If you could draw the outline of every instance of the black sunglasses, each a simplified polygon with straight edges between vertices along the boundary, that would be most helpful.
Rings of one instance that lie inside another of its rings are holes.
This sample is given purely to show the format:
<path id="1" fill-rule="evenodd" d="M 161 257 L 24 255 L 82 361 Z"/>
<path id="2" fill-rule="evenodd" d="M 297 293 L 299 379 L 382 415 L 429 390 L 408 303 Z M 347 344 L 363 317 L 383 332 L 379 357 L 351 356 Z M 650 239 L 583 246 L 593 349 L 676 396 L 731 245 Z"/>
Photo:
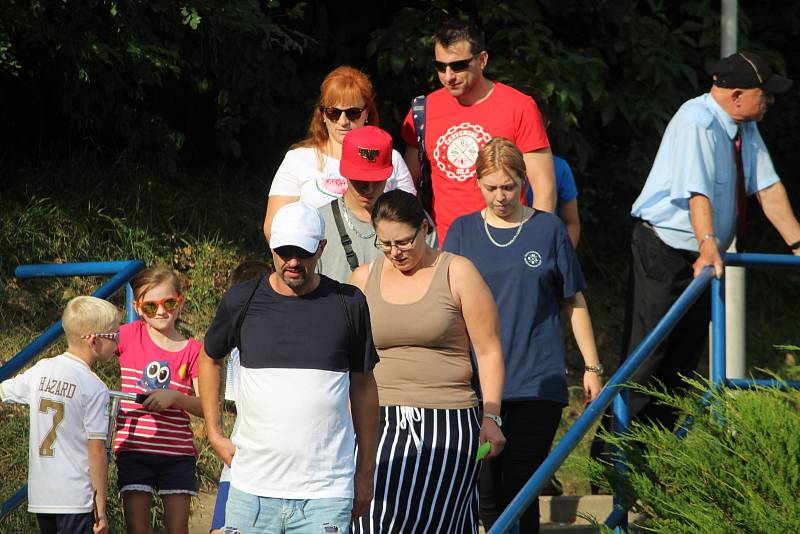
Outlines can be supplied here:
<path id="1" fill-rule="evenodd" d="M 445 73 L 448 66 L 454 72 L 462 72 L 468 68 L 472 60 L 478 56 L 473 56 L 473 57 L 466 59 L 450 62 L 448 63 L 435 60 L 433 62 L 434 66 L 437 71 L 441 73 Z"/>
<path id="2" fill-rule="evenodd" d="M 355 107 L 348 108 L 343 110 L 335 107 L 320 106 L 320 109 L 330 121 L 334 122 L 338 121 L 343 112 L 350 121 L 355 121 L 359 119 L 366 107 L 359 108 Z"/>
<path id="3" fill-rule="evenodd" d="M 299 246 L 287 245 L 274 249 L 275 253 L 284 260 L 288 260 L 293 258 L 297 258 L 301 260 L 309 259 L 315 255 L 317 251 L 309 252 Z"/>

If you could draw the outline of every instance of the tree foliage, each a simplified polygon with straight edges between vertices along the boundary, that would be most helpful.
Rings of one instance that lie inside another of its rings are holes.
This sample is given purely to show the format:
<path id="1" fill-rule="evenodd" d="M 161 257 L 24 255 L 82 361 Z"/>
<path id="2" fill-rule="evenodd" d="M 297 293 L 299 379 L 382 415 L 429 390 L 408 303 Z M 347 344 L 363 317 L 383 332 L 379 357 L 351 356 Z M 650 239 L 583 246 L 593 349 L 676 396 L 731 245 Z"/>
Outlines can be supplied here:
<path id="1" fill-rule="evenodd" d="M 0 134 L 7 149 L 24 159 L 45 160 L 89 152 L 110 161 L 122 159 L 138 163 L 167 162 L 171 169 L 230 162 L 274 166 L 286 146 L 303 134 L 320 79 L 335 66 L 348 62 L 373 75 L 385 128 L 396 135 L 412 96 L 439 86 L 431 64 L 433 32 L 446 16 L 470 16 L 486 30 L 490 59 L 487 74 L 494 79 L 545 92 L 553 111 L 550 135 L 555 148 L 588 178 L 596 177 L 603 187 L 588 187 L 587 207 L 629 197 L 643 180 L 666 122 L 682 101 L 705 90 L 710 80 L 707 73 L 719 50 L 719 2 L 708 0 L 670 2 L 663 0 L 550 0 L 389 1 L 325 3 L 269 0 L 153 2 L 94 0 L 83 2 L 52 2 L 9 0 L 0 4 L 0 93 L 9 104 L 0 111 Z M 778 52 L 793 54 L 791 35 L 798 33 L 800 8 L 792 7 L 778 21 L 766 14 L 741 12 L 741 47 L 760 50 L 773 45 Z M 781 57 L 773 50 L 767 55 L 781 71 Z M 797 117 L 800 106 L 793 104 L 788 115 Z"/>

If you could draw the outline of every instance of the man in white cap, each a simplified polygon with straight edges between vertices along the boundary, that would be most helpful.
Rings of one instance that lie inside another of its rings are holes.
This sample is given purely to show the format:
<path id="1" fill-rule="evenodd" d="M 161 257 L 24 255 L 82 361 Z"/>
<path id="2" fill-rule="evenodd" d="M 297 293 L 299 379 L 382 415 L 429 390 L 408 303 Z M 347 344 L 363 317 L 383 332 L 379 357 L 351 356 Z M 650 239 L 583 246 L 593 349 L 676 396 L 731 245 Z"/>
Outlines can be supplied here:
<path id="1" fill-rule="evenodd" d="M 318 272 L 341 282 L 348 282 L 352 271 L 362 264 L 371 262 L 384 253 L 375 247 L 375 232 L 371 220 L 371 212 L 376 200 L 384 191 L 387 179 L 393 174 L 392 139 L 389 133 L 375 126 L 366 126 L 349 131 L 343 141 L 339 172 L 347 181 L 347 189 L 341 198 L 335 199 L 320 208 L 320 212 L 325 222 L 325 235 L 328 243 L 321 256 L 318 266 Z M 434 225 L 429 224 L 430 231 L 426 236 L 426 241 L 431 247 L 439 248 Z"/>
<path id="2" fill-rule="evenodd" d="M 317 210 L 299 201 L 280 207 L 272 221 L 271 246 L 276 271 L 269 276 L 235 285 L 225 294 L 205 338 L 200 365 L 201 398 L 209 441 L 225 463 L 231 465 L 231 484 L 226 513 L 226 526 L 237 528 L 243 533 L 325 532 L 331 534 L 348 532 L 351 518 L 361 515 L 372 499 L 378 428 L 378 394 L 372 371 L 378 360 L 372 338 L 368 307 L 364 295 L 354 286 L 341 284 L 314 271 L 326 243 L 324 221 Z M 229 440 L 221 429 L 219 409 L 220 372 L 223 360 L 233 347 L 239 347 L 241 366 L 237 404 L 239 425 Z M 358 455 L 352 454 L 357 442 Z"/>

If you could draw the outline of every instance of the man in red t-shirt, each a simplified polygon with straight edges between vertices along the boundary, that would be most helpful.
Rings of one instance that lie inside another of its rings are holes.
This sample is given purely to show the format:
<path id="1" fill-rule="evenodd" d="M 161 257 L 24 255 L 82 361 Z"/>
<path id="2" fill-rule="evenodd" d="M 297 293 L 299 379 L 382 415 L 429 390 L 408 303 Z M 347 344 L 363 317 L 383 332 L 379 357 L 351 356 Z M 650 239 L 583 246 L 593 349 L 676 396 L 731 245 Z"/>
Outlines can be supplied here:
<path id="1" fill-rule="evenodd" d="M 471 23 L 453 19 L 445 23 L 434 36 L 435 67 L 443 87 L 427 96 L 426 111 L 425 146 L 431 169 L 433 193 L 433 210 L 440 242 L 444 242 L 449 225 L 459 216 L 479 210 L 485 206 L 475 179 L 475 163 L 478 151 L 493 137 L 506 137 L 516 144 L 524 154 L 527 175 L 533 187 L 535 208 L 552 212 L 555 208 L 555 183 L 552 156 L 540 112 L 532 98 L 504 84 L 486 79 L 482 73 L 488 62 L 488 54 L 485 49 L 483 32 Z M 402 136 L 406 143 L 405 160 L 415 180 L 419 180 L 418 148 L 412 115 L 410 110 L 402 127 Z"/>

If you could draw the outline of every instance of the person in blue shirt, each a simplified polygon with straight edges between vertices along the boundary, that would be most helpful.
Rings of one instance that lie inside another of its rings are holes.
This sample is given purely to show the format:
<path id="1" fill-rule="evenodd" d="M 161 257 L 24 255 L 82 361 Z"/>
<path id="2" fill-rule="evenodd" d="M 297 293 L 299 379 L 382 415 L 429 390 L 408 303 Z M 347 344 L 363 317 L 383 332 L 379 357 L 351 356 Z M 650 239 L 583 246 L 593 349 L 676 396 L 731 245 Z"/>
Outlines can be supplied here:
<path id="1" fill-rule="evenodd" d="M 579 241 L 581 228 L 577 201 L 578 193 L 574 175 L 568 163 L 561 157 L 553 155 L 553 161 L 556 186 L 556 213 L 565 224 L 570 240 L 576 249 Z M 545 128 L 548 129 L 551 123 L 549 103 L 543 92 L 534 88 L 526 87 L 521 90 L 532 97 L 540 111 Z M 526 205 L 533 206 L 533 191 L 532 187 L 527 187 L 525 193 Z"/>
<path id="2" fill-rule="evenodd" d="M 586 284 L 574 250 L 562 221 L 553 214 L 523 206 L 521 193 L 526 184 L 524 160 L 519 149 L 508 139 L 496 136 L 480 151 L 476 163 L 477 181 L 487 207 L 482 210 L 456 219 L 448 232 L 443 250 L 464 256 L 472 261 L 490 288 L 497 304 L 500 321 L 500 334 L 506 371 L 501 412 L 502 428 L 507 440 L 506 449 L 497 457 L 488 461 L 481 469 L 480 492 L 481 519 L 487 531 L 547 455 L 560 420 L 562 408 L 568 403 L 564 339 L 560 313 L 563 307 L 571 322 L 575 339 L 584 359 L 583 389 L 587 402 L 596 398 L 602 387 L 600 366 L 588 311 L 583 294 Z M 521 532 L 539 532 L 538 499 L 521 517 Z"/>
<path id="3" fill-rule="evenodd" d="M 707 266 L 713 266 L 717 278 L 724 272 L 720 251 L 728 249 L 738 231 L 737 245 L 741 248 L 747 195 L 756 195 L 765 214 L 796 256 L 800 253 L 800 227 L 756 125 L 774 101 L 774 95 L 786 92 L 793 85 L 791 80 L 773 73 L 767 62 L 756 54 L 742 52 L 720 59 L 713 68 L 713 84 L 709 92 L 684 103 L 668 124 L 644 188 L 632 207 L 632 215 L 637 219 L 632 234 L 632 266 L 626 314 L 624 357 L 632 351 L 655 326 L 691 281 Z M 631 379 L 637 383 L 648 384 L 657 379 L 671 392 L 683 387 L 680 375 L 691 376 L 706 345 L 710 309 L 707 291 Z M 632 394 L 630 398 L 630 415 L 640 420 L 649 420 L 672 429 L 678 416 L 670 408 L 653 403 L 646 395 Z"/>

